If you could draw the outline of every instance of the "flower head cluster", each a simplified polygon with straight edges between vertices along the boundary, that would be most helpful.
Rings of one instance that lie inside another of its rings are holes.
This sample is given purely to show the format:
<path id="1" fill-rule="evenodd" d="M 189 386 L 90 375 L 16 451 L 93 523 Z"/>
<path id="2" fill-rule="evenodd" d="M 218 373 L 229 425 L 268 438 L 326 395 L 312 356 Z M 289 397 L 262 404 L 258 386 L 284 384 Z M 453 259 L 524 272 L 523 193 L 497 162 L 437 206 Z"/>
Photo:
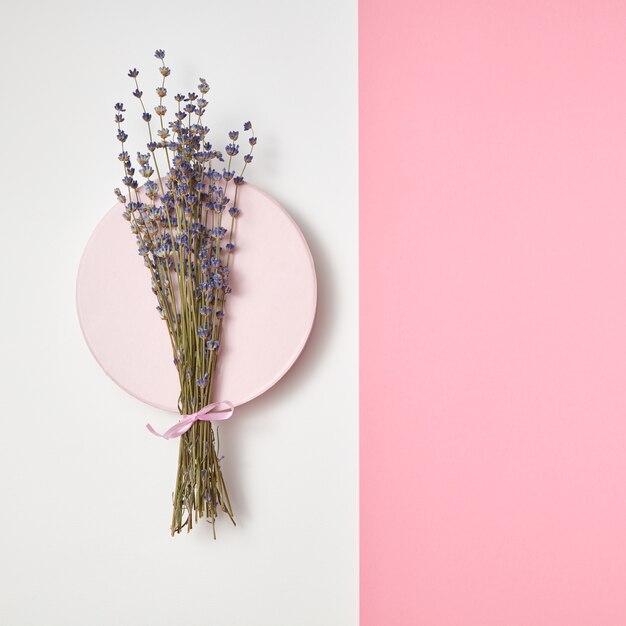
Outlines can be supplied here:
<path id="1" fill-rule="evenodd" d="M 134 67 L 127 72 L 133 83 L 133 96 L 140 102 L 140 113 L 148 128 L 148 140 L 143 151 L 139 151 L 133 160 L 126 148 L 128 136 L 122 127 L 126 110 L 122 103 L 115 104 L 116 135 L 122 147 L 118 157 L 123 169 L 122 183 L 127 189 L 127 195 L 116 189 L 116 196 L 136 238 L 138 250 L 151 274 L 153 290 L 158 300 L 158 311 L 168 325 L 175 351 L 175 360 L 181 373 L 194 371 L 186 397 L 186 403 L 197 409 L 205 401 L 221 336 L 226 297 L 230 292 L 230 259 L 235 249 L 233 225 L 241 214 L 238 204 L 239 186 L 244 183 L 244 171 L 252 159 L 252 152 L 256 144 L 252 124 L 248 121 L 243 124 L 243 132 L 249 133 L 248 149 L 242 157 L 242 167 L 238 173 L 234 163 L 241 151 L 239 130 L 231 130 L 223 150 L 217 149 L 209 139 L 209 130 L 203 120 L 208 104 L 205 97 L 209 90 L 207 81 L 200 77 L 196 92 L 175 95 L 173 106 L 168 108 L 165 79 L 172 72 L 165 65 L 165 52 L 160 49 L 154 53 L 159 62 L 160 81 L 155 90 L 158 101 L 152 108 L 147 105 L 138 79 L 139 71 Z M 202 318 L 202 323 L 190 330 L 191 324 Z"/>

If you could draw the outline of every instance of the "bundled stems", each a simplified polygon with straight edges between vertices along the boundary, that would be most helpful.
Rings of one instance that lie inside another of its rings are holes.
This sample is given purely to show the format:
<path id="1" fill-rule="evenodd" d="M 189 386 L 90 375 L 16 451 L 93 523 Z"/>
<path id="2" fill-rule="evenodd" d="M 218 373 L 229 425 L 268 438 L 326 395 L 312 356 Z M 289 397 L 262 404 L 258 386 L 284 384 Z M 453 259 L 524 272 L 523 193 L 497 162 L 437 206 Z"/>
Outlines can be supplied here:
<path id="1" fill-rule="evenodd" d="M 228 159 L 208 141 L 209 129 L 201 122 L 208 103 L 204 97 L 210 89 L 203 78 L 198 85 L 201 96 L 192 93 L 175 95 L 177 105 L 173 120 L 165 124 L 164 120 L 167 112 L 165 80 L 171 70 L 163 64 L 165 53 L 158 49 L 154 55 L 160 60 L 161 83 L 156 89 L 159 104 L 153 108 L 159 120 L 158 128 L 153 135 L 152 116 L 145 104 L 135 68 L 128 72 L 135 85 L 134 95 L 140 102 L 143 120 L 148 124 L 147 153 L 137 152 L 136 163 L 145 182 L 141 187 L 135 176 L 135 166 L 125 147 L 128 137 L 122 128 L 124 104 L 115 104 L 117 135 L 122 150 L 118 157 L 123 167 L 123 182 L 128 190 L 128 197 L 116 188 L 117 198 L 124 207 L 123 215 L 129 222 L 137 242 L 138 250 L 150 272 L 152 289 L 157 299 L 157 310 L 167 326 L 180 384 L 179 411 L 183 416 L 195 413 L 213 401 L 212 394 L 223 329 L 227 296 L 231 293 L 230 278 L 231 262 L 235 247 L 235 226 L 240 213 L 237 203 L 245 169 L 251 161 L 256 139 L 249 121 L 242 128 L 249 133 L 249 151 L 243 157 L 243 166 L 238 176 L 232 163 L 239 152 L 239 131 L 231 131 L 224 150 Z M 218 430 L 210 421 L 197 421 L 180 439 L 178 468 L 173 498 L 171 534 L 190 530 L 200 518 L 205 518 L 212 524 L 215 537 L 215 522 L 221 510 L 235 523 L 233 510 L 222 472 Z M 160 151 L 165 155 L 167 174 L 162 176 L 157 156 Z M 227 210 L 230 217 L 229 228 L 223 226 L 223 215 Z M 231 181 L 234 186 L 233 200 L 227 194 Z"/>

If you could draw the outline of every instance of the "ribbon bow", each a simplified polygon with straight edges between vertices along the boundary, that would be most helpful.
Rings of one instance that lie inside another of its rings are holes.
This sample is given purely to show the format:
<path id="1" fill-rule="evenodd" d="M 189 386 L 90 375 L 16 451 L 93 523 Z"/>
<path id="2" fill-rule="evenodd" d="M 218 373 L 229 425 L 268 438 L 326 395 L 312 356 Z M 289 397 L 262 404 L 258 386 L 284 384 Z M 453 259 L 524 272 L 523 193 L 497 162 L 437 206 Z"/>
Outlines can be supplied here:
<path id="1" fill-rule="evenodd" d="M 177 423 L 162 434 L 156 432 L 150 424 L 146 424 L 147 429 L 154 435 L 167 439 L 177 438 L 189 430 L 196 421 L 210 421 L 225 420 L 230 418 L 234 411 L 234 405 L 229 401 L 222 401 L 209 404 L 195 413 L 188 415 L 182 415 L 178 423 Z"/>

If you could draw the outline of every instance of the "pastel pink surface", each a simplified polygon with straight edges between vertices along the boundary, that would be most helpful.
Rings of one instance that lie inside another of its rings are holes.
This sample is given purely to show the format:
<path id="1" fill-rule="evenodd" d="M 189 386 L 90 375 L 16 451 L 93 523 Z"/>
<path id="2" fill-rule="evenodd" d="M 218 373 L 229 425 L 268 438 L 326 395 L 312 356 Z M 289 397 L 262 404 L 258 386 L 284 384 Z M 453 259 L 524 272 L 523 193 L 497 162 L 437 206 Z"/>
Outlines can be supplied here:
<path id="1" fill-rule="evenodd" d="M 626 3 L 606 0 L 550 1 L 360 0 L 361 404 L 361 626 L 617 626 L 626 622 L 626 235 Z"/>
<path id="2" fill-rule="evenodd" d="M 229 296 L 215 382 L 214 400 L 229 400 L 235 405 L 240 405 L 263 393 L 284 375 L 303 349 L 313 324 L 316 305 L 316 278 L 312 258 L 304 237 L 291 217 L 275 200 L 252 185 L 246 184 L 240 188 L 239 205 L 242 212 L 236 231 L 237 248 L 233 256 L 231 284 L 234 292 Z M 77 307 L 83 333 L 93 354 L 106 373 L 120 386 L 137 398 L 156 407 L 176 412 L 179 387 L 178 376 L 172 361 L 172 350 L 165 322 L 161 321 L 155 309 L 157 302 L 150 288 L 150 275 L 137 251 L 128 223 L 121 216 L 122 208 L 117 204 L 107 213 L 90 238 L 82 257 L 77 282 Z M 230 217 L 224 223 L 229 227 Z"/>

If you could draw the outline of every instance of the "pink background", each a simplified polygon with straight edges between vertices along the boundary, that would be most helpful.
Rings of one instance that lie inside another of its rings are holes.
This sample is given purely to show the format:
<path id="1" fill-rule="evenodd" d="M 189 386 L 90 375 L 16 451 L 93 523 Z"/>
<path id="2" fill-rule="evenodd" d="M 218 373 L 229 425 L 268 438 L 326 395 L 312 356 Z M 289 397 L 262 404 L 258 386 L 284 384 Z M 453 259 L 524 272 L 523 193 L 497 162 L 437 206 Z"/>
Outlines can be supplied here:
<path id="1" fill-rule="evenodd" d="M 626 624 L 626 126 L 626 4 L 609 1 L 360 1 L 361 387 L 361 626 L 610 626 Z"/>

